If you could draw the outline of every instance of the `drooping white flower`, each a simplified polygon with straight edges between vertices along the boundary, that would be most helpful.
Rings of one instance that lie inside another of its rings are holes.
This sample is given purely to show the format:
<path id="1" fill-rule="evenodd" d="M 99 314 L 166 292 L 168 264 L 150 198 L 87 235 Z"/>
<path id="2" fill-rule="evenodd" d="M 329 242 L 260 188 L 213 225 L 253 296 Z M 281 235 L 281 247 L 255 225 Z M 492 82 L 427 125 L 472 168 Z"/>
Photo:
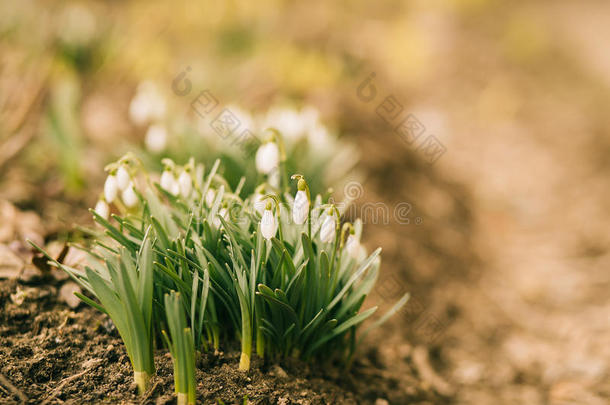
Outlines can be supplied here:
<path id="1" fill-rule="evenodd" d="M 269 110 L 264 118 L 262 127 L 265 128 L 271 127 L 275 128 L 286 138 L 290 140 L 297 140 L 305 133 L 304 122 L 298 111 L 292 108 L 276 107 Z"/>
<path id="2" fill-rule="evenodd" d="M 360 254 L 362 248 L 360 242 L 357 237 L 353 234 L 350 234 L 347 239 L 345 244 L 345 248 L 349 256 L 353 258 L 357 258 Z"/>
<path id="3" fill-rule="evenodd" d="M 166 110 L 166 103 L 164 97 L 158 90 L 155 84 L 148 81 L 146 81 L 141 83 L 138 87 L 136 94 L 132 100 L 129 107 L 129 114 L 130 118 L 135 124 L 140 125 L 155 121 L 159 121 L 164 117 Z"/>
<path id="4" fill-rule="evenodd" d="M 178 182 L 180 190 L 182 197 L 187 198 L 191 195 L 192 189 L 192 179 L 190 175 L 187 171 L 183 171 L 180 175 L 178 179 Z"/>
<path id="5" fill-rule="evenodd" d="M 129 173 L 126 168 L 122 165 L 118 168 L 118 169 L 116 173 L 117 184 L 119 189 L 121 190 L 125 190 L 129 184 L 129 183 L 131 179 Z"/>
<path id="6" fill-rule="evenodd" d="M 161 187 L 168 192 L 173 194 L 173 192 L 175 189 L 177 182 L 177 181 L 174 175 L 171 170 L 165 169 L 167 170 L 164 170 L 161 176 L 160 183 Z"/>
<path id="7" fill-rule="evenodd" d="M 168 135 L 166 128 L 162 125 L 156 124 L 150 126 L 147 131 L 145 137 L 145 145 L 148 151 L 155 153 L 159 153 L 165 150 L 167 145 Z"/>
<path id="8" fill-rule="evenodd" d="M 275 219 L 275 217 L 271 209 L 268 207 L 264 212 L 261 219 L 261 230 L 262 236 L 268 240 L 275 236 L 277 231 L 278 225 Z"/>
<path id="9" fill-rule="evenodd" d="M 121 198 L 126 207 L 130 208 L 135 206 L 138 202 L 138 198 L 134 188 L 134 186 L 133 182 L 130 182 L 126 188 L 122 193 Z"/>
<path id="10" fill-rule="evenodd" d="M 321 227 L 320 232 L 320 238 L 322 242 L 327 243 L 331 242 L 335 239 L 336 231 L 336 218 L 332 215 L 327 215 Z"/>
<path id="11" fill-rule="evenodd" d="M 258 171 L 264 174 L 268 174 L 279 166 L 280 153 L 277 144 L 273 142 L 267 142 L 259 147 L 255 159 L 256 163 L 256 167 Z"/>
<path id="12" fill-rule="evenodd" d="M 94 209 L 95 212 L 101 217 L 105 219 L 108 219 L 110 210 L 108 204 L 102 199 L 100 199 L 97 203 Z"/>
<path id="13" fill-rule="evenodd" d="M 208 207 L 212 207 L 216 197 L 216 193 L 213 189 L 209 188 L 206 193 L 205 200 L 206 203 Z"/>
<path id="14" fill-rule="evenodd" d="M 116 198 L 119 190 L 118 186 L 118 182 L 116 177 L 114 174 L 110 174 L 106 179 L 104 186 L 104 193 L 105 199 L 107 203 L 112 203 Z"/>
<path id="15" fill-rule="evenodd" d="M 303 224 L 306 220 L 308 216 L 309 206 L 309 200 L 305 191 L 304 190 L 300 190 L 296 193 L 295 197 L 292 210 L 293 220 L 296 224 Z"/>

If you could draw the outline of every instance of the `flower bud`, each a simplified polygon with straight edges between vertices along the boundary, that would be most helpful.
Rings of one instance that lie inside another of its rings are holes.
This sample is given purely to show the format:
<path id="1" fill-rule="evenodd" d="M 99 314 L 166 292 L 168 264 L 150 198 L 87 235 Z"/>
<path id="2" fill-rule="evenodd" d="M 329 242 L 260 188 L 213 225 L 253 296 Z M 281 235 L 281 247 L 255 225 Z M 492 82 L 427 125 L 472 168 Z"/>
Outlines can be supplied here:
<path id="1" fill-rule="evenodd" d="M 321 227 L 320 232 L 320 238 L 322 242 L 327 243 L 331 242 L 335 239 L 336 231 L 336 218 L 332 215 L 327 215 Z"/>
<path id="2" fill-rule="evenodd" d="M 262 216 L 261 221 L 261 232 L 263 237 L 268 240 L 275 236 L 278 226 L 274 215 L 271 208 L 269 203 Z"/>
<path id="3" fill-rule="evenodd" d="M 262 173 L 267 174 L 271 172 L 279 166 L 280 153 L 277 144 L 273 142 L 267 142 L 259 147 L 255 157 L 256 165 L 257 170 Z"/>
<path id="4" fill-rule="evenodd" d="M 110 174 L 107 178 L 104 185 L 104 193 L 105 199 L 107 203 L 112 203 L 116 198 L 119 190 L 118 187 L 118 182 L 116 177 L 114 174 Z"/>
<path id="5" fill-rule="evenodd" d="M 104 219 L 108 219 L 110 210 L 108 204 L 102 199 L 100 199 L 97 203 L 94 209 L 94 210 L 98 215 Z"/>
<path id="6" fill-rule="evenodd" d="M 361 250 L 361 245 L 358 239 L 354 234 L 350 234 L 347 239 L 345 244 L 345 248 L 349 256 L 353 258 L 358 258 L 360 254 Z"/>
<path id="7" fill-rule="evenodd" d="M 131 179 L 129 173 L 126 168 L 122 165 L 118 168 L 118 169 L 116 173 L 117 184 L 119 189 L 121 190 L 125 190 L 129 184 L 129 183 Z"/>
<path id="8" fill-rule="evenodd" d="M 129 117 L 136 125 L 142 125 L 149 122 L 161 120 L 165 115 L 166 111 L 166 103 L 164 98 L 154 83 L 146 81 L 148 82 L 142 82 L 138 87 L 137 92 L 130 104 L 129 109 Z"/>
<path id="9" fill-rule="evenodd" d="M 173 195 L 173 191 L 177 182 L 175 177 L 171 170 L 165 169 L 167 170 L 164 170 L 161 176 L 160 183 L 161 187 L 168 192 L 172 193 Z"/>
<path id="10" fill-rule="evenodd" d="M 306 220 L 308 216 L 309 206 L 309 200 L 305 191 L 303 190 L 298 190 L 295 196 L 292 213 L 293 215 L 293 221 L 297 224 L 303 224 Z"/>
<path id="11" fill-rule="evenodd" d="M 130 208 L 135 206 L 138 202 L 138 197 L 135 191 L 133 182 L 130 182 L 126 189 L 122 192 L 122 197 L 121 195 L 122 200 L 126 207 Z"/>
<path id="12" fill-rule="evenodd" d="M 191 195 L 192 189 L 192 179 L 189 173 L 185 170 L 181 174 L 178 179 L 178 182 L 180 190 L 182 197 L 187 198 Z"/>
<path id="13" fill-rule="evenodd" d="M 167 140 L 168 136 L 167 131 L 165 127 L 161 125 L 156 124 L 150 126 L 147 131 L 145 137 L 145 145 L 148 151 L 155 153 L 159 153 L 165 150 L 167 144 Z"/>

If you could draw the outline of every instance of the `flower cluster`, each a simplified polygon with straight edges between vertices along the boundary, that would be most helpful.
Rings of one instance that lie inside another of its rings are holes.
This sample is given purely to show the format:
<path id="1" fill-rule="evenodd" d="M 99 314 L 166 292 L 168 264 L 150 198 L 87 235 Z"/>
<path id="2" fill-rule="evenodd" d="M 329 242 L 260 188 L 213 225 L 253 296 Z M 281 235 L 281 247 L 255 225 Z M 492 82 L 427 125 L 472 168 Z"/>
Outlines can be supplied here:
<path id="1" fill-rule="evenodd" d="M 152 155 L 151 163 L 157 162 L 159 156 L 169 157 L 177 161 L 181 161 L 192 155 L 197 160 L 211 165 L 217 157 L 222 156 L 227 163 L 224 175 L 229 184 L 235 186 L 242 176 L 247 177 L 246 192 L 262 178 L 272 186 L 277 187 L 280 182 L 281 165 L 285 163 L 287 171 L 303 173 L 309 179 L 312 190 L 322 193 L 328 187 L 341 182 L 357 162 L 358 154 L 353 146 L 341 141 L 329 127 L 323 123 L 319 113 L 315 108 L 308 106 L 298 109 L 287 106 L 273 106 L 264 112 L 253 113 L 237 105 L 228 105 L 222 109 L 231 114 L 239 125 L 232 136 L 215 132 L 212 123 L 213 118 L 203 120 L 197 113 L 181 117 L 174 115 L 170 118 L 167 112 L 169 106 L 159 87 L 147 80 L 139 85 L 129 107 L 129 116 L 135 127 L 146 128 L 142 155 Z M 273 136 L 252 137 L 250 146 L 243 134 L 263 134 L 267 128 L 274 128 L 282 134 L 283 142 Z M 332 171 L 327 169 L 332 160 Z M 254 155 L 256 159 L 249 159 L 250 155 Z"/>
<path id="2" fill-rule="evenodd" d="M 380 248 L 368 255 L 360 243 L 362 222 L 343 222 L 339 209 L 318 195 L 313 199 L 306 179 L 303 175 L 280 176 L 285 182 L 296 185 L 296 193 L 282 192 L 290 184 L 280 184 L 279 189 L 265 183 L 258 186 L 252 194 L 243 194 L 244 180 L 233 189 L 219 172 L 220 160 L 207 170 L 192 159 L 182 166 L 164 158 L 162 174 L 150 173 L 130 154 L 105 168 L 108 174 L 100 201 L 92 212 L 104 232 L 92 231 L 94 244 L 88 247 L 93 265 L 84 269 L 70 268 L 55 262 L 82 285 L 95 299 L 80 295 L 83 300 L 108 314 L 121 334 L 134 368 L 134 378 L 143 391 L 154 368 L 152 350 L 161 333 L 174 358 L 176 388 L 180 402 L 194 402 L 194 359 L 196 352 L 227 347 L 236 339 L 241 345 L 240 370 L 249 370 L 253 347 L 258 356 L 270 360 L 292 355 L 306 360 L 338 358 L 349 362 L 357 345 L 356 331 L 361 323 L 375 312 L 376 308 L 360 311 L 364 300 L 375 284 L 380 263 Z M 380 324 L 406 302 L 406 296 L 372 326 Z M 110 216 L 110 203 L 117 213 Z"/>

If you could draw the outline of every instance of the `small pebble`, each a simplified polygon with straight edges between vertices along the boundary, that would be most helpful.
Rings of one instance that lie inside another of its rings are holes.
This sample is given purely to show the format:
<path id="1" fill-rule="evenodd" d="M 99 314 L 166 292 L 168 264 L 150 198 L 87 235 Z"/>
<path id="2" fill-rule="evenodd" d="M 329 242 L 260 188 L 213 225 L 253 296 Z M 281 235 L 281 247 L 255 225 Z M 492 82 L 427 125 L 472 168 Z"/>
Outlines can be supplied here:
<path id="1" fill-rule="evenodd" d="M 81 301 L 76 295 L 74 295 L 75 292 L 82 293 L 80 286 L 74 282 L 71 281 L 64 284 L 61 288 L 59 292 L 59 300 L 66 303 L 70 308 L 74 309 L 78 307 Z"/>
<path id="2" fill-rule="evenodd" d="M 288 375 L 285 370 L 278 365 L 273 365 L 271 369 L 269 374 L 276 377 L 281 379 L 285 379 L 288 378 Z"/>

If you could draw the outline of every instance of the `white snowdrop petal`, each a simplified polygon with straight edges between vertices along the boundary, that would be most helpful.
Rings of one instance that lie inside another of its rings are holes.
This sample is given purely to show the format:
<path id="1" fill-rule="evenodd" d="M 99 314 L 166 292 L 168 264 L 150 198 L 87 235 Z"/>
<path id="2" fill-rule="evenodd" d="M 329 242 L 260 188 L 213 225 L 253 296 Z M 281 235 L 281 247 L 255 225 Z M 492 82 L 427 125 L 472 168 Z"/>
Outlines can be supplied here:
<path id="1" fill-rule="evenodd" d="M 131 121 L 138 125 L 142 125 L 147 121 L 148 117 L 148 110 L 146 101 L 141 97 L 136 96 L 131 100 L 129 108 L 129 116 Z"/>
<path id="2" fill-rule="evenodd" d="M 138 125 L 142 125 L 147 123 L 161 120 L 165 116 L 166 110 L 166 103 L 164 98 L 154 83 L 149 81 L 144 81 L 138 87 L 137 92 L 130 104 L 129 109 L 129 114 L 131 121 Z"/>
<path id="3" fill-rule="evenodd" d="M 256 165 L 258 171 L 264 174 L 268 174 L 279 166 L 279 150 L 277 145 L 273 142 L 269 142 L 260 146 L 257 151 L 255 159 Z"/>
<path id="4" fill-rule="evenodd" d="M 345 247 L 347 252 L 352 258 L 356 258 L 360 255 L 361 249 L 360 243 L 356 237 L 355 235 L 350 234 L 347 239 L 346 242 Z"/>
<path id="5" fill-rule="evenodd" d="M 101 217 L 105 219 L 108 219 L 110 210 L 108 204 L 103 200 L 99 200 L 96 205 L 94 209 L 95 212 Z"/>
<path id="6" fill-rule="evenodd" d="M 121 190 L 125 190 L 129 184 L 130 180 L 130 176 L 128 172 L 124 166 L 120 166 L 117 171 L 116 176 L 118 187 Z"/>
<path id="7" fill-rule="evenodd" d="M 301 116 L 301 115 L 297 110 L 290 108 L 284 108 L 280 107 L 269 110 L 265 119 L 264 127 L 276 127 L 287 140 L 295 141 L 303 135 L 304 131 L 304 121 Z"/>
<path id="8" fill-rule="evenodd" d="M 136 193 L 135 192 L 134 186 L 132 182 L 130 182 L 128 186 L 122 193 L 121 198 L 126 207 L 130 208 L 135 206 L 138 202 L 138 198 Z"/>
<path id="9" fill-rule="evenodd" d="M 179 177 L 178 179 L 178 183 L 180 188 L 180 192 L 182 196 L 182 197 L 187 198 L 191 195 L 192 189 L 192 179 L 190 175 L 185 171 L 183 171 Z"/>
<path id="10" fill-rule="evenodd" d="M 261 220 L 261 230 L 262 236 L 268 240 L 275 236 L 277 229 L 277 224 L 274 216 L 271 210 L 266 209 L 263 214 Z"/>
<path id="11" fill-rule="evenodd" d="M 165 190 L 171 193 L 172 190 L 176 181 L 175 177 L 172 172 L 168 170 L 164 170 L 161 176 L 160 183 L 161 187 Z"/>
<path id="12" fill-rule="evenodd" d="M 297 224 L 303 224 L 306 220 L 308 215 L 309 205 L 309 201 L 306 192 L 302 190 L 300 190 L 296 193 L 292 211 L 293 215 L 293 221 Z"/>
<path id="13" fill-rule="evenodd" d="M 334 241 L 336 230 L 336 225 L 335 218 L 329 214 L 324 221 L 321 227 L 320 234 L 320 238 L 322 242 L 327 243 Z"/>
<path id="14" fill-rule="evenodd" d="M 147 131 L 145 138 L 145 145 L 147 149 L 151 152 L 155 153 L 159 153 L 165 150 L 167 145 L 168 136 L 167 131 L 165 127 L 161 125 L 151 125 Z"/>
<path id="15" fill-rule="evenodd" d="M 105 199 L 108 203 L 112 203 L 116 199 L 118 192 L 118 183 L 117 179 L 115 175 L 109 175 L 106 180 L 104 186 L 104 193 Z"/>
<path id="16" fill-rule="evenodd" d="M 180 186 L 177 180 L 174 178 L 173 182 L 169 191 L 173 196 L 178 196 L 180 193 Z"/>

